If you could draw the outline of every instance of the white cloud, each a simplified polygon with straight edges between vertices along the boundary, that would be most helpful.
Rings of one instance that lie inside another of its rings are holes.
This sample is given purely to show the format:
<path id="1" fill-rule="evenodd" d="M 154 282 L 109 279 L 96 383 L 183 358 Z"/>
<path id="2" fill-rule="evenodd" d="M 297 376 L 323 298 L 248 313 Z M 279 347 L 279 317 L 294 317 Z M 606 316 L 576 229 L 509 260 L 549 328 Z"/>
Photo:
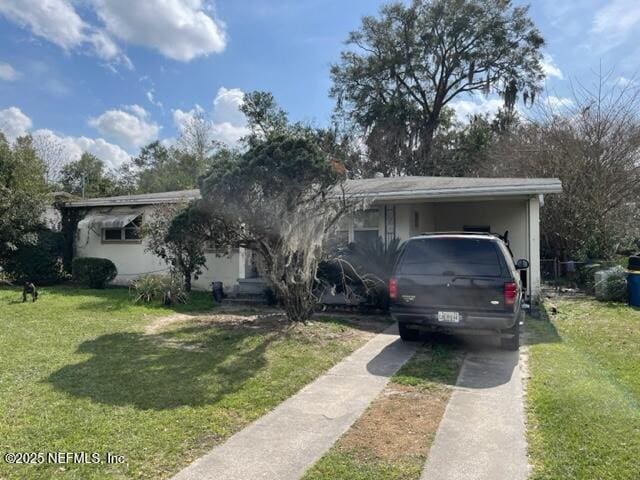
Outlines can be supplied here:
<path id="1" fill-rule="evenodd" d="M 79 46 L 85 39 L 85 24 L 69 1 L 65 0 L 0 0 L 0 12 L 10 20 L 23 27 L 29 28 L 36 35 L 44 38 L 66 50 Z"/>
<path id="2" fill-rule="evenodd" d="M 606 6 L 597 11 L 594 16 L 591 33 L 598 37 L 599 41 L 598 44 L 605 49 L 609 49 L 625 42 L 631 33 L 637 30 L 640 25 L 640 3 L 636 0 L 614 0 L 607 2 Z"/>
<path id="3" fill-rule="evenodd" d="M 543 54 L 543 58 L 541 63 L 543 71 L 546 77 L 555 77 L 559 79 L 564 79 L 563 74 L 559 67 L 555 65 L 553 57 L 549 53 Z"/>
<path id="4" fill-rule="evenodd" d="M 115 37 L 128 43 L 147 47 L 157 50 L 167 57 L 181 61 L 189 61 L 196 57 L 223 51 L 226 45 L 225 25 L 207 13 L 208 7 L 200 0 L 149 0 L 141 1 L 119 0 L 93 0 L 97 15 L 104 23 L 106 30 Z"/>
<path id="5" fill-rule="evenodd" d="M 204 111 L 201 106 L 196 104 L 194 108 L 190 110 L 186 111 L 179 109 L 173 109 L 173 120 L 175 124 L 179 131 L 183 131 L 193 119 L 197 115 L 203 115 Z"/>
<path id="6" fill-rule="evenodd" d="M 490 99 L 482 99 L 478 101 L 459 100 L 451 103 L 449 106 L 455 110 L 456 119 L 461 122 L 465 122 L 469 120 L 469 117 L 474 115 L 495 114 L 504 104 L 503 100 L 495 98 Z"/>
<path id="7" fill-rule="evenodd" d="M 129 68 L 133 67 L 130 60 L 122 51 L 116 40 L 157 50 L 165 56 L 176 60 L 187 61 L 197 57 L 223 51 L 226 45 L 225 25 L 213 15 L 212 8 L 202 0 L 147 0 L 141 1 L 119 0 L 90 0 L 82 3 L 71 0 L 0 0 L 0 15 L 68 51 L 85 49 L 85 53 L 89 53 L 113 64 L 122 64 Z M 82 18 L 73 5 L 79 4 L 91 8 L 102 24 L 93 24 Z"/>
<path id="8" fill-rule="evenodd" d="M 137 104 L 134 104 L 123 107 L 125 110 L 129 111 L 140 118 L 146 118 L 148 115 L 148 113 L 144 108 Z"/>
<path id="9" fill-rule="evenodd" d="M 559 97 L 551 95 L 551 96 L 546 97 L 544 101 L 550 108 L 554 110 L 558 110 L 570 107 L 574 105 L 574 101 L 569 98 L 565 97 Z"/>
<path id="10" fill-rule="evenodd" d="M 153 105 L 158 107 L 162 109 L 163 105 L 161 101 L 157 100 L 155 97 L 155 93 L 153 88 L 152 88 L 146 92 L 146 96 L 148 101 Z"/>
<path id="11" fill-rule="evenodd" d="M 235 145 L 243 137 L 249 134 L 249 129 L 245 126 L 240 126 L 234 125 L 228 122 L 223 122 L 221 123 L 213 123 L 212 127 L 214 138 L 228 145 Z"/>
<path id="12" fill-rule="evenodd" d="M 243 125 L 247 122 L 244 115 L 239 108 L 243 105 L 244 93 L 242 90 L 236 88 L 228 89 L 222 86 L 218 91 L 213 102 L 213 117 L 214 121 L 228 122 L 235 125 Z"/>
<path id="13" fill-rule="evenodd" d="M 160 130 L 160 126 L 157 123 L 147 120 L 148 112 L 138 105 L 131 105 L 120 109 L 114 109 L 106 111 L 98 117 L 89 119 L 89 125 L 97 129 L 102 135 L 115 140 L 129 147 L 139 148 L 156 139 Z"/>
<path id="14" fill-rule="evenodd" d="M 21 73 L 16 70 L 8 63 L 0 62 L 0 79 L 7 81 L 14 81 L 21 77 Z"/>
<path id="15" fill-rule="evenodd" d="M 112 167 L 116 168 L 130 159 L 130 155 L 123 149 L 117 145 L 108 142 L 101 138 L 89 138 L 83 136 L 75 138 L 75 143 L 84 151 L 91 153 L 105 162 Z"/>
<path id="16" fill-rule="evenodd" d="M 27 134 L 32 126 L 32 120 L 17 107 L 10 107 L 0 111 L 0 131 L 2 131 L 9 141 L 14 141 L 16 138 Z"/>
<path id="17" fill-rule="evenodd" d="M 235 145 L 239 141 L 241 137 L 246 136 L 249 132 L 244 114 L 240 110 L 243 101 L 244 93 L 239 88 L 228 89 L 222 86 L 218 91 L 213 102 L 213 110 L 211 114 L 210 126 L 212 133 L 214 139 L 229 145 Z M 173 110 L 173 119 L 175 124 L 179 131 L 183 131 L 186 125 L 192 120 L 195 115 L 199 115 L 206 116 L 204 110 L 201 106 L 196 104 L 191 110 L 185 111 L 178 109 Z"/>
<path id="18" fill-rule="evenodd" d="M 10 141 L 14 141 L 17 137 L 32 133 L 36 141 L 40 137 L 55 143 L 61 147 L 60 156 L 67 163 L 79 159 L 82 153 L 86 151 L 95 155 L 102 160 L 109 166 L 115 168 L 130 159 L 130 155 L 119 146 L 112 144 L 101 138 L 76 137 L 60 135 L 48 129 L 39 129 L 31 132 L 33 121 L 17 107 L 11 107 L 0 111 L 0 129 Z"/>
<path id="19" fill-rule="evenodd" d="M 67 0 L 0 0 L 0 13 L 10 20 L 19 25 L 30 30 L 35 35 L 41 37 L 57 45 L 67 51 L 79 49 L 86 45 L 91 45 L 91 53 L 105 60 L 126 65 L 130 68 L 132 63 L 120 50 L 120 49 L 105 32 L 85 22 L 76 11 L 71 1 Z"/>
<path id="20" fill-rule="evenodd" d="M 130 159 L 130 155 L 120 147 L 108 142 L 101 138 L 89 138 L 84 136 L 76 137 L 59 135 L 48 129 L 40 129 L 33 132 L 34 137 L 42 137 L 46 138 L 60 146 L 62 150 L 61 155 L 68 163 L 79 159 L 84 151 L 92 154 L 105 162 L 107 166 L 114 169 Z"/>
<path id="21" fill-rule="evenodd" d="M 121 52 L 120 48 L 103 30 L 95 30 L 89 35 L 88 40 L 92 45 L 97 56 L 105 60 L 121 64 L 129 69 L 133 69 L 133 65 L 130 59 L 125 54 Z M 110 69 L 115 70 L 112 65 Z"/>

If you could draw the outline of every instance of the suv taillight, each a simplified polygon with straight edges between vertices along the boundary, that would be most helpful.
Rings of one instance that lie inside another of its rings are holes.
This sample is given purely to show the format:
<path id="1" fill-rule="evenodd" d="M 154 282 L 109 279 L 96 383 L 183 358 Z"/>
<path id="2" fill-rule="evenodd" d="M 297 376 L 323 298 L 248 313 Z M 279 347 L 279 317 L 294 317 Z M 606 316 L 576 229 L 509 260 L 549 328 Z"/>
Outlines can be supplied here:
<path id="1" fill-rule="evenodd" d="M 514 305 L 517 297 L 517 293 L 518 289 L 516 282 L 508 282 L 504 284 L 504 306 L 510 306 Z"/>
<path id="2" fill-rule="evenodd" d="M 390 278 L 388 285 L 389 296 L 391 300 L 396 300 L 397 298 L 397 279 L 395 278 Z"/>

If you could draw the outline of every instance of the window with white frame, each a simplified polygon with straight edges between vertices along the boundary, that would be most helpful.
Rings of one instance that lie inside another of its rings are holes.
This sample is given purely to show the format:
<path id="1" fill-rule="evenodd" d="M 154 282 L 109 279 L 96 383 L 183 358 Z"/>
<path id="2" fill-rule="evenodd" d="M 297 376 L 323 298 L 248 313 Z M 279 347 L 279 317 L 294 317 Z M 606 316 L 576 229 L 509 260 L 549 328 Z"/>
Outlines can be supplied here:
<path id="1" fill-rule="evenodd" d="M 353 238 L 355 243 L 369 243 L 377 240 L 379 236 L 379 224 L 380 214 L 378 209 L 369 209 L 356 213 L 353 220 Z"/>
<path id="2" fill-rule="evenodd" d="M 133 221 L 121 228 L 102 228 L 102 241 L 106 243 L 112 242 L 116 243 L 123 242 L 128 242 L 137 243 L 141 241 L 142 237 L 141 229 L 142 225 L 142 216 L 138 216 Z"/>
<path id="3" fill-rule="evenodd" d="M 328 245 L 331 247 L 335 247 L 339 248 L 347 246 L 349 244 L 349 240 L 350 218 L 344 215 L 334 226 L 330 232 L 328 236 Z"/>

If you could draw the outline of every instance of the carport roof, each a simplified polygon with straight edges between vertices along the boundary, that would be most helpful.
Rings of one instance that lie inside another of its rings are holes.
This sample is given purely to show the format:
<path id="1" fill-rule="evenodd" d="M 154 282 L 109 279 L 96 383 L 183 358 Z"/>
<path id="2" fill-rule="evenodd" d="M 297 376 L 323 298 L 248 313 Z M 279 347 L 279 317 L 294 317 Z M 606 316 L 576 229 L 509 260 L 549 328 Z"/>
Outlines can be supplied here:
<path id="1" fill-rule="evenodd" d="M 406 176 L 402 177 L 386 177 L 366 179 L 346 180 L 344 187 L 345 193 L 350 196 L 375 200 L 432 199 L 532 195 L 563 192 L 561 182 L 554 178 L 486 178 Z M 201 197 L 199 190 L 185 190 L 179 191 L 73 200 L 65 203 L 66 207 L 95 207 L 125 205 L 146 205 L 187 202 Z"/>
<path id="2" fill-rule="evenodd" d="M 346 183 L 345 188 L 346 193 L 351 196 L 381 200 L 388 199 L 398 200 L 405 199 L 436 199 L 440 198 L 533 195 L 562 192 L 562 186 L 560 180 L 555 178 L 489 178 L 403 176 L 405 177 L 385 177 L 366 179 L 351 180 Z"/>

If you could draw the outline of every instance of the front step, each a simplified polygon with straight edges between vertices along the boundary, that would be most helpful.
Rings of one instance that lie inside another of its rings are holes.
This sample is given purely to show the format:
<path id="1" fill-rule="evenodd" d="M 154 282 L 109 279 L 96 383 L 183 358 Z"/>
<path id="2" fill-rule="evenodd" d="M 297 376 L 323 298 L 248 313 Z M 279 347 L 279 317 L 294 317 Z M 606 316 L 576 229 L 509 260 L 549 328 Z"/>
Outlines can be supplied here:
<path id="1" fill-rule="evenodd" d="M 267 284 L 265 280 L 261 278 L 246 278 L 244 279 L 238 279 L 237 294 L 238 297 L 245 295 L 254 296 L 260 296 L 264 295 L 264 292 L 267 287 Z"/>
<path id="2" fill-rule="evenodd" d="M 264 295 L 259 295 L 239 294 L 233 297 L 225 297 L 222 304 L 232 305 L 243 304 L 266 304 L 266 299 Z"/>

